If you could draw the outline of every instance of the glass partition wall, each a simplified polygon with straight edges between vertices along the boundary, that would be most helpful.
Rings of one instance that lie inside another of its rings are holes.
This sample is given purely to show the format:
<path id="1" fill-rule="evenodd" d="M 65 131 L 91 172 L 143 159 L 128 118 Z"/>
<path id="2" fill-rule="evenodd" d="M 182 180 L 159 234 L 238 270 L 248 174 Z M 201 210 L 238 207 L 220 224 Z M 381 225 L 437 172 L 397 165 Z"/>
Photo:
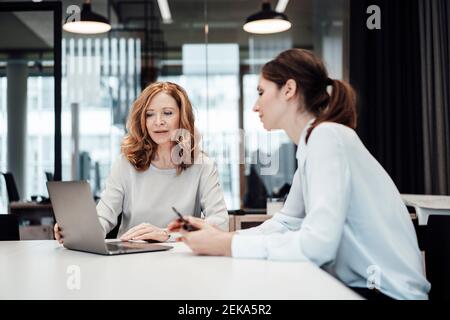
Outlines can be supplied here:
<path id="1" fill-rule="evenodd" d="M 289 189 L 292 177 L 296 169 L 295 146 L 283 132 L 266 132 L 252 108 L 257 98 L 256 88 L 261 66 L 282 51 L 293 47 L 313 50 L 325 59 L 333 77 L 345 78 L 346 0 L 323 0 L 269 1 L 273 7 L 287 15 L 292 24 L 291 30 L 273 34 L 251 34 L 242 30 L 246 17 L 260 10 L 263 0 L 160 0 L 138 1 L 116 0 L 94 0 L 92 9 L 111 20 L 111 32 L 98 35 L 82 35 L 63 32 L 61 45 L 62 51 L 62 111 L 60 119 L 62 126 L 59 142 L 62 146 L 59 163 L 63 180 L 88 180 L 97 196 L 103 189 L 113 161 L 119 154 L 121 141 L 125 133 L 125 121 L 132 103 L 143 88 L 154 81 L 173 81 L 185 88 L 194 107 L 197 126 L 202 136 L 202 149 L 216 162 L 227 205 L 230 210 L 243 208 L 264 209 L 268 197 L 283 197 Z M 54 83 L 47 71 L 52 63 L 49 54 L 37 53 L 27 61 L 27 100 L 26 177 L 23 198 L 28 199 L 33 194 L 46 194 L 45 184 L 46 174 L 54 172 L 55 140 L 53 98 Z M 6 170 L 8 160 L 7 119 L 7 98 L 6 57 L 0 61 L 0 165 L 2 171 Z M 32 18 L 16 17 L 25 29 L 37 35 L 42 29 L 41 39 L 46 39 L 45 19 L 32 12 Z M 65 16 L 69 5 L 82 5 L 82 0 L 62 1 L 62 12 Z M 3 205 L 7 202 L 3 183 L 0 190 Z M 39 22 L 35 28 L 30 21 Z"/>
<path id="2" fill-rule="evenodd" d="M 60 180 L 61 168 L 61 135 L 60 117 L 61 105 L 61 61 L 60 48 L 61 30 L 59 26 L 61 19 L 61 3 L 46 3 L 40 4 L 20 2 L 0 2 L 0 19 L 1 23 L 0 34 L 0 171 L 12 173 L 18 195 L 18 200 L 29 199 L 33 196 L 48 196 L 45 183 L 49 176 Z M 0 175 L 0 214 L 6 213 L 9 200 L 5 180 Z"/>

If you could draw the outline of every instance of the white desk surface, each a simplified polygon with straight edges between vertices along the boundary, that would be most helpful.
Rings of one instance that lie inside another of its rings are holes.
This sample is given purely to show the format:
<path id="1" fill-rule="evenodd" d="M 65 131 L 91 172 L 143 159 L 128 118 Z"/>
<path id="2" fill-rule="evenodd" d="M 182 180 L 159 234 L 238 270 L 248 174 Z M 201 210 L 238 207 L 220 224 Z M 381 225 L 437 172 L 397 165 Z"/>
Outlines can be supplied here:
<path id="1" fill-rule="evenodd" d="M 52 240 L 37 240 L 33 241 L 0 241 L 0 299 L 165 299 L 169 300 L 262 299 L 360 299 L 360 297 L 324 271 L 310 263 L 302 262 L 273 262 L 262 260 L 235 259 L 223 257 L 196 256 L 182 243 L 170 243 L 174 248 L 168 251 L 111 256 L 104 256 L 68 250 Z M 68 266 L 78 266 L 80 273 L 80 289 L 70 289 L 74 274 Z"/>
<path id="2" fill-rule="evenodd" d="M 406 194 L 402 194 L 402 199 L 406 205 L 414 207 L 418 218 L 418 225 L 427 225 L 427 222 L 430 215 L 450 215 L 450 196 L 432 195 L 424 195 Z"/>
<path id="3" fill-rule="evenodd" d="M 450 210 L 450 196 L 434 195 L 425 195 L 405 194 L 401 194 L 402 198 L 406 205 L 430 209 L 445 210 Z"/>

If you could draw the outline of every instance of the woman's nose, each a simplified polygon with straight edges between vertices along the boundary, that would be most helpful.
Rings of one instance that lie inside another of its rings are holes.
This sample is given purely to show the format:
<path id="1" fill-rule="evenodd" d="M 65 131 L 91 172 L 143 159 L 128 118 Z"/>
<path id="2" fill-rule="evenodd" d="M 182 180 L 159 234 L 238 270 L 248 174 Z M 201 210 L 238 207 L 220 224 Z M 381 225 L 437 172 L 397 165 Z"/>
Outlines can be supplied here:
<path id="1" fill-rule="evenodd" d="M 259 105 L 257 104 L 255 104 L 253 108 L 254 113 L 255 112 L 258 112 L 259 110 Z"/>
<path id="2" fill-rule="evenodd" d="M 158 124 L 162 124 L 163 121 L 162 118 L 161 114 L 157 113 L 156 118 L 156 123 Z"/>

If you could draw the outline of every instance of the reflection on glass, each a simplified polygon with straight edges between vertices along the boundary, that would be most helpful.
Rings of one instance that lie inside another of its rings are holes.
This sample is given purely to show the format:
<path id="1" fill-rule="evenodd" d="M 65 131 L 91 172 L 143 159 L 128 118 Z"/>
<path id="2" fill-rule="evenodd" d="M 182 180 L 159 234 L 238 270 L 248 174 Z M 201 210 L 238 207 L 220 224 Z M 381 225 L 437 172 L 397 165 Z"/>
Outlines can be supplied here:
<path id="1" fill-rule="evenodd" d="M 182 51 L 183 55 L 182 75 L 174 76 L 162 76 L 157 80 L 176 82 L 185 88 L 190 98 L 194 108 L 196 117 L 196 125 L 202 135 L 202 148 L 216 163 L 227 206 L 231 210 L 240 208 L 239 179 L 239 126 L 238 122 L 239 98 L 239 52 L 237 44 L 185 44 Z"/>
<path id="2" fill-rule="evenodd" d="M 0 170 L 12 172 L 21 200 L 30 200 L 31 195 L 47 195 L 45 184 L 46 180 L 45 172 L 54 173 L 54 98 L 53 13 L 42 11 L 32 12 L 22 11 L 0 12 L 0 20 L 2 25 L 0 31 Z M 7 196 L 2 177 L 0 183 L 0 213 L 6 213 Z"/>
<path id="3" fill-rule="evenodd" d="M 54 93 L 54 81 L 53 77 L 38 77 L 28 77 L 28 92 L 27 101 L 28 109 L 27 126 L 26 187 L 27 192 L 25 196 L 28 199 L 33 194 L 47 195 L 46 180 L 45 172 L 53 172 L 54 164 L 54 101 L 53 97 Z"/>
<path id="4" fill-rule="evenodd" d="M 258 97 L 256 88 L 258 84 L 259 75 L 255 74 L 248 74 L 243 76 L 244 96 L 244 126 L 246 134 L 246 175 L 250 176 L 252 167 L 263 183 L 267 192 L 267 196 L 272 196 L 277 193 L 285 184 L 291 184 L 293 175 L 296 168 L 295 147 L 285 132 L 280 130 L 268 132 L 263 127 L 257 115 L 252 109 Z M 269 170 L 268 174 L 264 174 L 263 168 L 267 168 L 271 166 L 274 170 Z"/>
<path id="5" fill-rule="evenodd" d="M 257 98 L 256 87 L 261 66 L 283 50 L 294 47 L 311 49 L 324 58 L 333 78 L 341 78 L 343 74 L 342 60 L 343 34 L 342 14 L 345 0 L 290 1 L 286 9 L 293 26 L 289 31 L 274 35 L 251 35 L 242 30 L 243 18 L 255 10 L 255 4 L 250 1 L 187 1 L 175 0 L 170 2 L 173 23 L 162 24 L 157 2 L 148 1 L 128 7 L 124 5 L 113 28 L 124 26 L 123 31 L 112 31 L 108 37 L 65 35 L 62 45 L 62 151 L 63 179 L 87 178 L 96 192 L 102 189 L 112 163 L 119 152 L 121 140 L 125 132 L 124 124 L 129 108 L 143 87 L 156 79 L 176 82 L 186 88 L 195 108 L 198 127 L 203 135 L 203 148 L 217 164 L 228 208 L 235 209 L 240 208 L 240 183 L 246 181 L 239 174 L 239 163 L 245 158 L 247 176 L 252 163 L 269 195 L 291 180 L 295 167 L 295 147 L 283 132 L 266 132 L 255 113 L 251 109 Z M 1 18 L 0 45 L 0 170 L 6 171 L 8 154 L 7 135 L 7 101 L 8 83 L 6 77 L 7 56 L 2 50 L 5 46 L 25 48 L 32 43 L 35 48 L 43 45 L 43 53 L 31 52 L 27 59 L 28 74 L 26 82 L 28 89 L 27 100 L 26 191 L 23 198 L 35 193 L 46 194 L 44 171 L 53 171 L 53 80 L 52 33 L 42 31 L 52 29 L 52 18 L 36 12 L 29 12 Z M 75 104 L 79 111 L 78 149 L 75 163 L 73 157 L 72 109 Z M 274 174 L 262 175 L 260 171 L 272 159 L 277 159 L 278 170 Z M 239 150 L 240 124 L 245 131 L 245 153 Z M 7 202 L 3 181 L 0 185 L 0 198 L 5 207 Z M 28 37 L 22 36 L 21 31 L 28 32 Z M 135 19 L 138 14 L 146 19 Z M 12 23 L 12 29 L 5 28 Z M 205 33 L 207 23 L 209 34 Z M 243 108 L 240 120 L 240 107 Z"/>
<path id="6" fill-rule="evenodd" d="M 5 172 L 7 169 L 6 163 L 7 159 L 6 157 L 7 143 L 7 102 L 6 98 L 7 86 L 7 80 L 5 76 L 1 76 L 0 79 L 0 171 Z M 8 200 L 4 183 L 1 180 L 0 185 L 0 213 L 7 213 L 7 202 Z"/>
<path id="7" fill-rule="evenodd" d="M 96 38 L 65 38 L 62 45 L 63 51 L 63 108 L 62 112 L 63 124 L 63 179 L 81 179 L 90 181 L 92 189 L 97 195 L 104 187 L 104 182 L 109 173 L 112 163 L 120 151 L 120 144 L 125 131 L 125 122 L 129 109 L 140 90 L 139 79 L 141 70 L 135 67 L 136 61 L 140 60 L 140 39 L 130 38 L 112 38 L 112 40 Z M 71 131 L 74 119 L 71 112 L 74 104 L 78 111 L 78 136 Z M 78 145 L 77 156 L 72 153 L 74 143 Z"/>

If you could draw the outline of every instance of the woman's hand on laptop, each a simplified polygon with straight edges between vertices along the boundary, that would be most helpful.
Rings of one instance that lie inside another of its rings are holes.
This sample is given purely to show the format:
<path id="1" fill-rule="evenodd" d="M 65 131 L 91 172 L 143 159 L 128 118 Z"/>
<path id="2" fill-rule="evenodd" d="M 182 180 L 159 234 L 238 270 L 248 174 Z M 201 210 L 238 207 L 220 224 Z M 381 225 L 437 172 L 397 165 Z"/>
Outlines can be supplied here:
<path id="1" fill-rule="evenodd" d="M 119 238 L 123 241 L 136 240 L 154 240 L 163 242 L 169 240 L 170 236 L 166 230 L 159 228 L 148 223 L 142 223 L 130 229 Z"/>
<path id="2" fill-rule="evenodd" d="M 54 226 L 54 235 L 56 240 L 61 244 L 63 244 L 63 238 L 61 234 L 61 230 L 58 225 L 57 222 Z"/>

